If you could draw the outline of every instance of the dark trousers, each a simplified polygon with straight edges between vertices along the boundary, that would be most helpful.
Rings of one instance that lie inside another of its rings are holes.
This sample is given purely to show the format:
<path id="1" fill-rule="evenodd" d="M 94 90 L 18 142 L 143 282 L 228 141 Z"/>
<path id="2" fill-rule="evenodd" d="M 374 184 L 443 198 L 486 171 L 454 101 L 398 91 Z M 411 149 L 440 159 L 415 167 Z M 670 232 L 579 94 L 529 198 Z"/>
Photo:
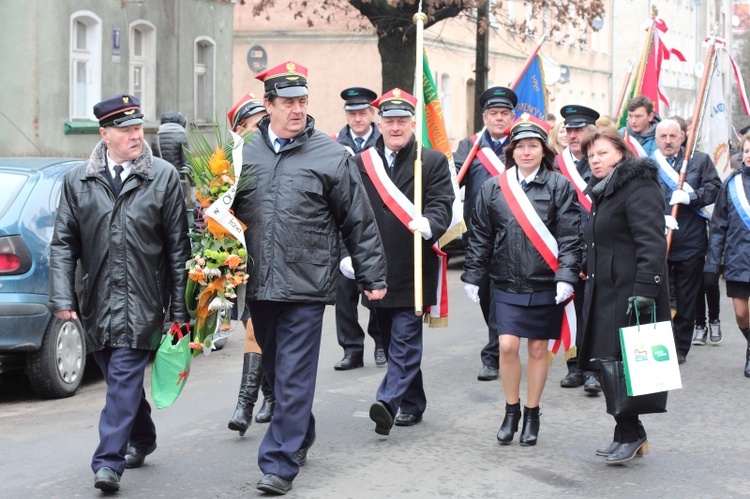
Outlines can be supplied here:
<path id="1" fill-rule="evenodd" d="M 415 315 L 413 308 L 374 308 L 381 335 L 386 356 L 388 361 L 386 373 L 377 391 L 377 400 L 386 404 L 394 416 L 400 408 L 402 413 L 422 415 L 426 408 L 426 396 L 424 391 L 421 364 L 423 345 L 422 317 Z"/>
<path id="2" fill-rule="evenodd" d="M 263 371 L 274 391 L 276 398 L 274 415 L 259 448 L 258 455 L 259 466 L 264 474 L 272 473 L 288 480 L 294 479 L 299 471 L 299 466 L 293 454 L 301 448 L 309 446 L 315 438 L 315 421 L 312 411 L 321 340 L 322 323 L 325 305 L 314 303 L 291 303 L 267 301 L 251 301 L 247 303 L 250 309 L 256 338 L 263 352 L 262 361 Z"/>
<path id="3" fill-rule="evenodd" d="M 675 293 L 676 314 L 673 319 L 674 335 L 677 353 L 687 355 L 690 350 L 694 327 L 696 305 L 702 290 L 704 257 L 699 257 L 685 261 L 668 261 L 669 271 L 672 275 Z"/>
<path id="4" fill-rule="evenodd" d="M 128 443 L 138 448 L 145 448 L 156 442 L 156 429 L 151 417 L 151 408 L 147 400 L 143 385 L 145 368 L 151 356 L 151 351 L 126 348 L 107 348 L 93 353 L 95 360 L 103 373 L 107 388 L 105 405 L 100 415 L 99 428 L 99 444 L 92 459 L 92 468 L 94 472 L 105 466 L 113 469 L 122 476 L 125 468 L 125 454 Z"/>
<path id="5" fill-rule="evenodd" d="M 488 327 L 488 342 L 481 352 L 481 358 L 483 365 L 487 365 L 495 368 L 499 368 L 499 342 L 496 324 L 494 300 L 492 296 L 492 288 L 489 276 L 487 272 L 480 283 L 478 295 L 480 300 L 480 307 L 482 311 L 485 322 Z"/>
<path id="6" fill-rule="evenodd" d="M 646 432 L 638 416 L 628 416 L 626 417 L 615 417 L 616 425 L 613 441 L 624 443 L 630 443 L 646 437 Z"/>
<path id="7" fill-rule="evenodd" d="M 338 344 L 344 349 L 344 355 L 363 357 L 365 336 L 364 332 L 358 321 L 358 307 L 360 296 L 356 281 L 340 276 L 338 282 L 335 311 Z M 375 348 L 383 348 L 379 330 L 373 313 L 370 311 L 367 332 L 373 339 L 375 343 Z"/>
<path id="8" fill-rule="evenodd" d="M 583 313 L 582 315 L 586 281 L 579 279 L 574 287 L 574 303 L 576 314 L 577 327 L 579 332 L 576 336 L 576 350 L 581 351 L 582 340 L 583 336 L 580 331 L 582 331 Z M 567 360 L 567 365 L 569 370 L 578 368 L 578 358 L 577 355 Z"/>
<path id="9" fill-rule="evenodd" d="M 718 282 L 707 287 L 706 288 L 701 281 L 701 290 L 697 301 L 695 315 L 695 325 L 698 326 L 706 327 L 706 305 L 708 305 L 708 322 L 714 322 L 719 320 L 720 308 L 720 291 Z"/>

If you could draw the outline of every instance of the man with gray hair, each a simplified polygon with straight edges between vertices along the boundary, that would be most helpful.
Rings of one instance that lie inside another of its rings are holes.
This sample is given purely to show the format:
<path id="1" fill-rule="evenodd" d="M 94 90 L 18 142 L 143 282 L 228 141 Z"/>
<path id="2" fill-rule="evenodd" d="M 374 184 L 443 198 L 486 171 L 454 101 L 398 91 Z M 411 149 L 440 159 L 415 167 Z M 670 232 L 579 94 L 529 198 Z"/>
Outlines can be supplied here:
<path id="1" fill-rule="evenodd" d="M 668 256 L 668 268 L 675 288 L 676 313 L 673 319 L 674 333 L 678 362 L 683 364 L 692 344 L 705 345 L 706 339 L 705 329 L 694 338 L 693 332 L 696 304 L 701 294 L 701 281 L 704 277 L 702 272 L 708 245 L 707 226 L 709 219 L 702 208 L 714 203 L 721 187 L 721 182 L 711 158 L 703 152 L 695 151 L 689 160 L 685 179 L 682 188 L 678 189 L 679 174 L 686 152 L 682 146 L 685 136 L 679 123 L 672 119 L 665 119 L 656 126 L 656 141 L 658 149 L 653 152 L 653 157 L 659 168 L 660 182 L 665 202 L 665 214 L 669 215 L 674 205 L 681 204 L 676 220 L 679 230 L 674 232 Z M 720 333 L 712 338 L 712 342 L 719 343 L 721 339 Z M 718 280 L 718 275 L 706 275 L 707 280 Z"/>

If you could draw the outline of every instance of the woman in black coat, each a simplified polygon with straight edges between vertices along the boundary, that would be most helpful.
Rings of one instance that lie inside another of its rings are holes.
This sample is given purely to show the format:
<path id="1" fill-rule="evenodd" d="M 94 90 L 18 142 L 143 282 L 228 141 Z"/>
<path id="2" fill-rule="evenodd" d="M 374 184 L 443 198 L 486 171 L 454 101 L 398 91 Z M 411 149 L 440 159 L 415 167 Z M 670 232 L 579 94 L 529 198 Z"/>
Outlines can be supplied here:
<path id="1" fill-rule="evenodd" d="M 584 230 L 587 252 L 587 281 L 584 300 L 581 350 L 578 355 L 580 368 L 586 370 L 600 370 L 599 358 L 621 358 L 619 328 L 635 325 L 633 306 L 638 307 L 643 322 L 650 320 L 652 305 L 656 306 L 657 321 L 670 320 L 670 314 L 666 267 L 666 251 L 664 202 L 658 180 L 657 166 L 650 159 L 636 159 L 616 129 L 602 128 L 592 133 L 583 143 L 582 148 L 590 163 L 592 177 L 587 190 L 593 201 L 592 212 Z M 596 451 L 597 455 L 607 456 L 606 462 L 610 464 L 623 462 L 648 452 L 646 433 L 637 416 L 629 417 L 615 417 L 616 424 L 613 443 Z"/>
<path id="2" fill-rule="evenodd" d="M 547 144 L 546 125 L 525 114 L 511 126 L 510 144 L 506 149 L 507 172 L 486 181 L 479 192 L 466 252 L 465 271 L 462 276 L 468 297 L 478 303 L 478 286 L 488 270 L 492 288 L 491 296 L 499 338 L 501 378 L 506 399 L 505 416 L 497 436 L 501 445 L 511 444 L 521 416 L 520 400 L 520 385 L 522 369 L 519 353 L 521 338 L 528 338 L 527 393 L 520 444 L 526 446 L 536 445 L 539 428 L 539 404 L 548 373 L 548 341 L 560 338 L 564 304 L 572 295 L 581 264 L 582 245 L 579 207 L 573 186 L 567 179 L 553 171 L 554 153 Z M 511 207 L 510 199 L 528 202 L 526 214 L 538 218 L 557 249 L 557 268 L 553 269 L 529 238 Z M 501 189 L 499 181 L 507 182 Z"/>

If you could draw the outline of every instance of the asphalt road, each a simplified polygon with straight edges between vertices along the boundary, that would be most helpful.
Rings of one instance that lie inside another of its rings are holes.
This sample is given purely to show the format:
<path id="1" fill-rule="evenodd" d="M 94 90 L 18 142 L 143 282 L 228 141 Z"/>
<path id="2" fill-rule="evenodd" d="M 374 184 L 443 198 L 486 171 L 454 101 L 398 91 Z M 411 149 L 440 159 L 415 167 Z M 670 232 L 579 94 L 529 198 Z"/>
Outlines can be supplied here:
<path id="1" fill-rule="evenodd" d="M 540 497 L 750 497 L 750 413 L 748 407 L 750 380 L 744 377 L 744 341 L 736 327 L 730 301 L 723 296 L 721 315 L 725 339 L 719 346 L 694 347 L 682 368 L 683 388 L 670 394 L 667 414 L 643 416 L 652 453 L 622 466 L 607 466 L 593 450 L 611 441 L 614 422 L 605 412 L 603 396 L 590 398 L 580 389 L 560 389 L 559 382 L 567 370 L 559 357 L 554 361 L 541 405 L 541 430 L 537 447 L 509 446 L 498 446 L 495 436 L 502 419 L 504 403 L 501 382 L 478 382 L 479 356 L 486 334 L 479 308 L 464 297 L 457 267 L 449 272 L 452 314 L 449 329 L 426 330 L 423 369 L 429 407 L 421 423 L 411 428 L 394 427 L 389 437 L 377 436 L 367 413 L 384 370 L 373 366 L 371 339 L 366 346 L 365 368 L 341 373 L 332 369 L 343 353 L 336 343 L 333 308 L 326 312 L 314 410 L 317 420 L 317 440 L 288 497 L 311 498 Z M 130 498 L 201 498 L 256 497 L 255 484 L 262 475 L 257 466 L 257 447 L 267 426 L 253 424 L 242 439 L 225 427 L 234 408 L 242 364 L 243 336 L 238 327 L 223 350 L 195 360 L 187 386 L 173 407 L 153 412 L 159 435 L 158 448 L 140 469 L 125 471 L 119 496 Z M 74 398 L 52 401 L 36 400 L 21 375 L 0 376 L 0 498 L 86 498 L 104 495 L 94 489 L 90 459 L 97 442 L 97 423 L 106 390 L 92 359 L 84 385 Z"/>

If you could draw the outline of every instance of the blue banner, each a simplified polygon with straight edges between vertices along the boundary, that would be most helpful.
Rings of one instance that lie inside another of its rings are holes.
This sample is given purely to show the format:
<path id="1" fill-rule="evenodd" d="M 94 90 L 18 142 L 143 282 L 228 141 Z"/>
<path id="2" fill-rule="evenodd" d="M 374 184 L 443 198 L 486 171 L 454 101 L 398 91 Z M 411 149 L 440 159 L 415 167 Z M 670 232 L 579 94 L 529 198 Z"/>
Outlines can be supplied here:
<path id="1" fill-rule="evenodd" d="M 542 120 L 546 120 L 547 108 L 547 94 L 541 64 L 541 56 L 537 55 L 529 66 L 516 87 L 515 92 L 518 98 L 518 102 L 515 108 L 516 118 L 524 113 L 528 113 Z"/>

